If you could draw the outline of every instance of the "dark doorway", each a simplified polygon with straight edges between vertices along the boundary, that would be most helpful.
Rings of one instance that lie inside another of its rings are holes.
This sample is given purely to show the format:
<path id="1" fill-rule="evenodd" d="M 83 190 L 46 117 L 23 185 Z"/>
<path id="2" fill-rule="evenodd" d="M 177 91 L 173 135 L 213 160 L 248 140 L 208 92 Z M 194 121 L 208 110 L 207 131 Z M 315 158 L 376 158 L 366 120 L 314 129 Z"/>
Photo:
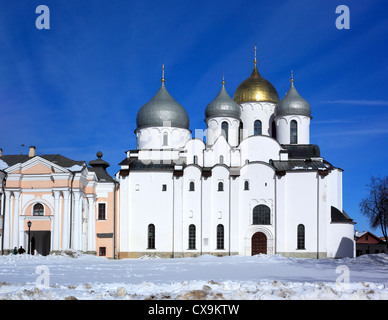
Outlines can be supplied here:
<path id="1" fill-rule="evenodd" d="M 49 231 L 31 231 L 31 254 L 37 254 L 45 256 L 49 254 L 50 252 L 51 232 Z M 28 232 L 26 232 L 26 239 L 27 243 L 26 248 L 28 248 Z"/>
<path id="2" fill-rule="evenodd" d="M 252 241 L 251 245 L 252 249 L 252 255 L 260 254 L 267 254 L 267 238 L 265 234 L 261 232 L 256 232 L 252 237 Z"/>

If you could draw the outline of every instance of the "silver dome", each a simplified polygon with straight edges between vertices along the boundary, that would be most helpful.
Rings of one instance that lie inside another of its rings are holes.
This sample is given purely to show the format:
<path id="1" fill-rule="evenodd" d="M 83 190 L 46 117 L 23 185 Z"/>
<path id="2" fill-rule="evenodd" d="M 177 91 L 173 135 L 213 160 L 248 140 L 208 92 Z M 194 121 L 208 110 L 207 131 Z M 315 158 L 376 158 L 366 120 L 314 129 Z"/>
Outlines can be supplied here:
<path id="1" fill-rule="evenodd" d="M 207 105 L 205 112 L 205 118 L 214 117 L 230 117 L 239 119 L 241 114 L 241 110 L 239 105 L 235 101 L 231 99 L 227 92 L 225 88 L 224 81 L 222 83 L 222 87 L 220 91 L 216 97 L 212 102 Z"/>
<path id="2" fill-rule="evenodd" d="M 168 126 L 189 129 L 189 118 L 187 113 L 185 109 L 177 102 L 174 99 L 169 93 L 166 88 L 162 78 L 162 84 L 160 88 L 156 94 L 149 102 L 142 106 L 137 115 L 136 122 L 138 129 L 143 127 L 147 127 L 166 126 L 166 124 L 170 124 Z"/>
<path id="3" fill-rule="evenodd" d="M 311 108 L 309 103 L 305 99 L 300 96 L 295 87 L 292 78 L 291 85 L 289 89 L 284 98 L 280 100 L 274 111 L 275 116 L 290 115 L 301 115 L 311 117 Z"/>

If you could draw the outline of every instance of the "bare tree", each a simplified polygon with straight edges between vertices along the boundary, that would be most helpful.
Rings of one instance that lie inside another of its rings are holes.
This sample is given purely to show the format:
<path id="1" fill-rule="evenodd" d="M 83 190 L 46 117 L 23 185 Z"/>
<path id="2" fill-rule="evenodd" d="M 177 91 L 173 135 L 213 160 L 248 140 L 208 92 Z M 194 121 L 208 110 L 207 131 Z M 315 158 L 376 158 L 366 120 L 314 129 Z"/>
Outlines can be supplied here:
<path id="1" fill-rule="evenodd" d="M 383 178 L 377 177 L 370 177 L 369 191 L 369 195 L 361 200 L 360 206 L 361 212 L 365 215 L 369 217 L 370 225 L 372 228 L 376 228 L 380 227 L 386 243 L 388 249 L 387 229 L 388 223 L 388 176 Z"/>

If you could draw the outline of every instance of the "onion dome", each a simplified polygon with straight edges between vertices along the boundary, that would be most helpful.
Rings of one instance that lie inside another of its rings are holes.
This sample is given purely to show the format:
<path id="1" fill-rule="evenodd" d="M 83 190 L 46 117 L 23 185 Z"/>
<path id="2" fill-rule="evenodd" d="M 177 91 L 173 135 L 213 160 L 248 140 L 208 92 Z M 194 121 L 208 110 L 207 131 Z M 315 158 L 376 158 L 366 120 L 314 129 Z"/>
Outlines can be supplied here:
<path id="1" fill-rule="evenodd" d="M 288 91 L 285 96 L 278 104 L 275 108 L 274 112 L 275 116 L 294 115 L 300 115 L 304 116 L 311 117 L 311 108 L 309 103 L 303 98 L 300 95 L 297 91 L 294 85 L 294 80 L 292 75 L 291 81 L 291 85 Z"/>
<path id="2" fill-rule="evenodd" d="M 251 101 L 266 102 L 279 103 L 279 97 L 277 92 L 273 85 L 268 81 L 262 77 L 258 71 L 257 67 L 256 52 L 256 46 L 255 51 L 254 68 L 252 74 L 238 86 L 234 94 L 233 99 L 235 102 L 239 103 Z"/>
<path id="3" fill-rule="evenodd" d="M 238 119 L 240 118 L 241 112 L 240 106 L 233 100 L 231 98 L 228 94 L 225 88 L 225 82 L 223 79 L 222 83 L 222 87 L 220 91 L 216 97 L 212 102 L 207 105 L 205 112 L 205 118 L 216 117 L 230 117 Z"/>
<path id="4" fill-rule="evenodd" d="M 164 65 L 163 67 L 163 74 L 161 87 L 153 98 L 149 102 L 142 106 L 137 115 L 136 122 L 138 129 L 144 127 L 159 127 L 169 125 L 167 126 L 189 129 L 189 118 L 185 109 L 170 95 L 165 86 L 164 71 Z"/>

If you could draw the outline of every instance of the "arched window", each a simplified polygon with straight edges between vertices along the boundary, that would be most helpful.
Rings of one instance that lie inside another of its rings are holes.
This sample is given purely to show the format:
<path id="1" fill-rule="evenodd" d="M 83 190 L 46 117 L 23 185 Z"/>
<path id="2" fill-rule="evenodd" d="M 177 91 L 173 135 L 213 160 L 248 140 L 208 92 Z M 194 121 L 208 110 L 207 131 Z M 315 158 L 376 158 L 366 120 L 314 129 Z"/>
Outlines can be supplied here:
<path id="1" fill-rule="evenodd" d="M 195 185 L 193 181 L 192 180 L 189 184 L 189 191 L 195 191 Z"/>
<path id="2" fill-rule="evenodd" d="M 297 130 L 298 132 L 297 124 L 296 120 L 292 120 L 290 124 L 290 143 L 293 144 L 297 144 Z"/>
<path id="3" fill-rule="evenodd" d="M 224 226 L 221 224 L 220 223 L 217 227 L 217 249 L 224 249 Z"/>
<path id="4" fill-rule="evenodd" d="M 305 249 L 305 228 L 303 224 L 299 224 L 297 228 L 297 249 Z"/>
<path id="5" fill-rule="evenodd" d="M 193 158 L 193 162 L 194 164 L 198 164 L 198 156 L 194 155 Z"/>
<path id="6" fill-rule="evenodd" d="M 166 131 L 163 135 L 163 146 L 168 146 L 168 134 Z"/>
<path id="7" fill-rule="evenodd" d="M 155 228 L 154 224 L 149 224 L 148 227 L 148 249 L 155 249 Z"/>
<path id="8" fill-rule="evenodd" d="M 228 136 L 229 124 L 225 121 L 221 123 L 221 129 L 222 133 L 224 136 L 227 142 L 228 140 Z"/>
<path id="9" fill-rule="evenodd" d="M 223 182 L 219 182 L 218 185 L 218 191 L 224 191 L 223 184 Z"/>
<path id="10" fill-rule="evenodd" d="M 222 155 L 220 155 L 219 160 L 219 164 L 224 164 L 224 156 Z"/>
<path id="11" fill-rule="evenodd" d="M 254 135 L 262 135 L 262 122 L 259 120 L 255 120 L 254 123 Z"/>
<path id="12" fill-rule="evenodd" d="M 253 224 L 258 225 L 269 225 L 270 223 L 270 209 L 268 206 L 264 205 L 257 205 L 253 210 Z"/>
<path id="13" fill-rule="evenodd" d="M 191 224 L 189 227 L 189 232 L 188 245 L 188 249 L 195 249 L 196 245 L 196 229 L 195 225 Z"/>
<path id="14" fill-rule="evenodd" d="M 249 182 L 250 181 L 246 180 L 244 182 L 244 190 L 249 190 Z"/>
<path id="15" fill-rule="evenodd" d="M 44 208 L 42 204 L 40 203 L 36 203 L 33 207 L 33 216 L 43 216 L 44 214 Z"/>

